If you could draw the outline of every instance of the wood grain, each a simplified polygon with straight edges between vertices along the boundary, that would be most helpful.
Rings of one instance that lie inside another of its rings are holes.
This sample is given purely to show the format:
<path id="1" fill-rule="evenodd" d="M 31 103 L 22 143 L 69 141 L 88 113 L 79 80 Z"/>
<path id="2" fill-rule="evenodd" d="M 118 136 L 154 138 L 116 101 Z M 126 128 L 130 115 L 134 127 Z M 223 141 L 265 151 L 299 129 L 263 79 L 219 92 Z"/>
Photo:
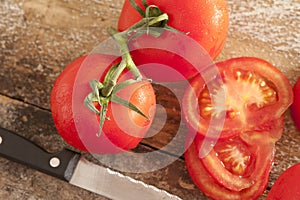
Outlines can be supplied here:
<path id="1" fill-rule="evenodd" d="M 56 78 L 66 65 L 76 58 L 92 51 L 94 47 L 109 37 L 105 30 L 110 26 L 116 27 L 123 0 L 91 0 L 85 1 L 75 0 L 1 0 L 0 6 L 0 126 L 19 133 L 51 152 L 57 151 L 64 147 L 71 148 L 58 135 L 52 120 L 49 103 L 51 88 Z M 226 45 L 217 61 L 240 56 L 255 56 L 268 60 L 284 72 L 293 85 L 300 74 L 300 47 L 299 43 L 300 5 L 299 1 L 292 0 L 287 3 L 283 0 L 258 0 L 252 1 L 244 0 L 238 1 L 228 0 L 231 24 Z M 155 136 L 144 139 L 142 143 L 134 152 L 148 152 L 167 147 L 162 154 L 170 158 L 175 158 L 174 162 L 162 169 L 146 173 L 125 173 L 130 176 L 168 191 L 185 199 L 207 199 L 191 181 L 185 166 L 181 148 L 184 134 L 168 146 L 179 130 L 184 133 L 187 129 L 181 119 L 180 108 L 180 101 L 174 97 L 172 91 L 156 84 L 155 89 L 159 102 L 158 113 L 161 118 L 157 118 L 149 133 Z M 105 198 L 72 186 L 64 182 L 40 173 L 0 157 L 1 174 L 0 179 L 0 199 L 105 199 Z M 277 153 L 273 169 L 270 175 L 268 190 L 280 174 L 291 165 L 300 162 L 300 134 L 296 129 L 287 110 L 283 136 L 277 144 Z M 120 167 L 131 163 L 121 158 L 116 164 Z M 85 154 L 92 162 L 98 162 L 93 156 Z M 175 89 L 183 92 L 184 86 L 180 84 Z M 267 192 L 259 199 L 265 199 Z"/>

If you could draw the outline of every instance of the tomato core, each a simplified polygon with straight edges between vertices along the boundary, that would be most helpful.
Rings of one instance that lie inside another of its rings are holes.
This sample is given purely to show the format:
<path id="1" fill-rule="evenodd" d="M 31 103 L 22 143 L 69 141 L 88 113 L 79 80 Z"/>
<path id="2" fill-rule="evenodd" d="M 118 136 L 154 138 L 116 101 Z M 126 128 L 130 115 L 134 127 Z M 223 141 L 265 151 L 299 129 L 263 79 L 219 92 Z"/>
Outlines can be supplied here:
<path id="1" fill-rule="evenodd" d="M 225 143 L 217 143 L 215 147 L 214 148 L 218 157 L 226 169 L 232 173 L 232 174 L 242 176 L 248 176 L 249 170 L 247 170 L 252 162 L 253 160 L 251 153 L 248 149 L 249 147 L 244 142 L 239 139 L 235 140 L 234 139 L 230 139 Z"/>
<path id="2" fill-rule="evenodd" d="M 241 70 L 237 70 L 231 75 L 223 71 L 223 84 L 218 83 L 214 83 L 205 86 L 199 97 L 200 114 L 203 118 L 208 119 L 212 117 L 216 117 L 220 116 L 222 112 L 226 112 L 226 118 L 230 118 L 232 119 L 238 117 L 242 119 L 246 120 L 247 112 L 252 111 L 256 111 L 262 108 L 273 104 L 278 101 L 277 89 L 273 85 L 271 81 L 264 77 L 254 72 L 250 71 Z M 219 102 L 225 93 L 226 100 L 225 105 Z"/>

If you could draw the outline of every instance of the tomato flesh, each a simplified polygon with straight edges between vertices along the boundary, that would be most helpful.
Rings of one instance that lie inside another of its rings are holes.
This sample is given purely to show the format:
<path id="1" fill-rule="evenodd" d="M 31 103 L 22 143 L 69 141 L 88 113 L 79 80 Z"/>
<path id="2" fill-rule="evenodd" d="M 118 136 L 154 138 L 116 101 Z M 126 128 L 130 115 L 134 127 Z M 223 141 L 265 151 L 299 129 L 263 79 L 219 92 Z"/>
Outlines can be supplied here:
<path id="1" fill-rule="evenodd" d="M 249 167 L 253 163 L 249 160 L 253 161 L 254 154 L 252 156 L 250 152 L 240 139 L 233 138 L 228 140 L 225 144 L 221 142 L 216 144 L 216 145 L 210 153 L 206 156 L 201 159 L 202 164 L 206 169 L 209 174 L 220 184 L 231 190 L 238 191 L 249 187 L 253 184 L 253 180 L 243 177 L 247 177 L 246 171 L 249 172 Z"/>
<path id="2" fill-rule="evenodd" d="M 291 106 L 291 114 L 295 124 L 299 131 L 300 131 L 300 102 L 299 104 L 300 100 L 300 77 L 299 77 L 296 83 L 293 88 L 294 96 L 294 101 L 292 105 Z"/>
<path id="3" fill-rule="evenodd" d="M 185 153 L 185 157 L 187 168 L 190 174 L 193 181 L 205 195 L 213 199 L 220 200 L 229 200 L 252 199 L 257 199 L 264 191 L 268 182 L 269 173 L 270 169 L 261 169 L 257 175 L 255 182 L 251 186 L 240 191 L 234 191 L 227 188 L 222 185 L 218 182 L 211 175 L 206 169 L 198 156 L 196 143 L 192 143 L 192 144 Z M 269 153 L 264 155 L 271 159 L 266 162 L 270 162 L 269 166 L 271 166 L 271 161 L 273 160 L 274 152 L 275 148 L 270 145 L 264 153 Z"/>
<path id="4" fill-rule="evenodd" d="M 203 118 L 209 118 L 213 115 L 214 116 L 220 115 L 220 112 L 226 112 L 226 117 L 232 119 L 241 117 L 242 120 L 247 120 L 245 119 L 248 110 L 255 111 L 266 106 L 271 105 L 276 102 L 278 98 L 277 94 L 276 89 L 274 89 L 268 84 L 268 80 L 266 78 L 259 75 L 254 72 L 241 70 L 236 70 L 233 79 L 225 77 L 224 77 L 223 81 L 224 85 L 219 88 L 218 89 L 219 85 L 213 87 L 213 92 L 210 94 L 208 87 L 206 86 L 200 94 L 199 99 L 200 113 Z M 217 100 L 219 93 L 225 91 L 228 99 L 225 105 L 225 110 L 222 109 L 213 105 L 212 104 L 211 96 L 214 96 Z M 242 101 L 244 104 L 239 103 Z M 227 72 L 223 72 L 224 74 Z"/>
<path id="5" fill-rule="evenodd" d="M 263 60 L 249 57 L 237 58 L 222 62 L 216 64 L 219 70 L 221 78 L 206 83 L 200 75 L 194 78 L 191 82 L 185 93 L 183 100 L 183 110 L 185 114 L 185 118 L 190 128 L 205 136 L 211 120 L 220 118 L 221 115 L 225 116 L 225 120 L 220 139 L 230 137 L 241 131 L 258 129 L 265 130 L 269 122 L 280 117 L 290 105 L 292 101 L 292 92 L 290 84 L 286 77 L 275 67 Z"/>
<path id="6" fill-rule="evenodd" d="M 266 132 L 252 132 L 250 133 L 246 133 L 252 140 L 243 141 L 242 137 L 236 137 L 223 141 L 217 142 L 213 149 L 212 149 L 208 155 L 200 159 L 202 164 L 206 170 L 217 183 L 232 191 L 239 191 L 251 187 L 257 180 L 262 172 L 263 171 L 270 171 L 273 160 L 273 154 L 275 150 L 275 141 L 270 138 Z M 277 132 L 282 133 L 281 129 Z M 246 143 L 248 142 L 253 143 L 253 144 Z"/>
<path id="7" fill-rule="evenodd" d="M 250 152 L 248 148 L 249 148 L 247 144 L 240 139 L 238 138 L 231 138 L 227 142 L 223 142 L 217 143 L 214 149 L 217 156 L 220 161 L 224 166 L 226 170 L 227 170 L 234 175 L 246 177 L 251 173 L 251 170 L 249 170 L 249 167 L 254 160 L 254 155 Z"/>

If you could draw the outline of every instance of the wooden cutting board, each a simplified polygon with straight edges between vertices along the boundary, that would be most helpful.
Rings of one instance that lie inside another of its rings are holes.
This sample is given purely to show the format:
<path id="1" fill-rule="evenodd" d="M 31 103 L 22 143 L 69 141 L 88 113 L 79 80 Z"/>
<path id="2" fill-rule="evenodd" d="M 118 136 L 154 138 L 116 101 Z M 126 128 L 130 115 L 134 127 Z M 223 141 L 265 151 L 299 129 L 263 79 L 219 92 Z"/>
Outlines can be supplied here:
<path id="1" fill-rule="evenodd" d="M 49 98 L 52 85 L 56 78 L 66 65 L 76 58 L 91 51 L 95 46 L 109 37 L 105 29 L 110 26 L 116 27 L 123 0 L 88 0 L 84 1 L 62 0 L 1 0 L 0 6 L 0 126 L 17 132 L 52 152 L 67 146 L 56 132 L 52 120 L 49 105 Z M 228 0 L 230 15 L 230 25 L 229 34 L 225 48 L 217 60 L 219 61 L 241 56 L 254 56 L 262 58 L 277 66 L 289 79 L 293 85 L 300 74 L 300 0 Z M 4 159 L 0 158 L 1 175 L 0 180 L 0 199 L 105 199 L 105 198 L 77 188 L 66 183 Z M 162 169 L 153 172 L 128 175 L 168 191 L 185 199 L 207 199 L 191 181 L 188 174 L 182 156 L 171 164 Z M 273 169 L 270 176 L 269 189 L 277 178 L 285 169 L 294 164 L 300 162 L 300 133 L 296 129 L 287 110 L 283 136 L 277 144 L 277 153 Z M 166 107 L 170 112 L 171 122 L 159 132 L 158 137 L 146 140 L 138 147 L 137 151 L 147 151 L 162 147 L 170 141 L 174 135 L 173 129 L 177 130 L 178 115 L 180 111 L 175 102 L 169 101 Z M 170 98 L 167 92 L 157 88 L 161 101 L 166 101 Z M 121 160 L 120 165 L 126 163 L 125 159 Z M 261 199 L 266 198 L 267 190 Z M 95 159 L 90 155 L 91 160 Z"/>

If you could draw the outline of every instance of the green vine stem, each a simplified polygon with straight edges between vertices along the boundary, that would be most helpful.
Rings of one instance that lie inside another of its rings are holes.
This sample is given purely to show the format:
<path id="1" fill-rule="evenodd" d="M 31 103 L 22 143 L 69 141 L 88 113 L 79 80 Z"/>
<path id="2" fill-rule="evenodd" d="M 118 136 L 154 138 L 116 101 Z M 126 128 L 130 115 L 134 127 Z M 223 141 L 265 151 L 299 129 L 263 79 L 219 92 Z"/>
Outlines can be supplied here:
<path id="1" fill-rule="evenodd" d="M 128 85 L 142 80 L 142 76 L 140 72 L 132 59 L 128 46 L 129 36 L 137 37 L 143 34 L 151 34 L 156 37 L 163 32 L 151 31 L 149 27 L 157 27 L 179 32 L 172 28 L 167 25 L 168 17 L 167 13 L 162 13 L 158 7 L 152 5 L 148 6 L 145 0 L 143 0 L 143 5 L 145 8 L 145 12 L 142 8 L 138 7 L 134 0 L 129 0 L 135 8 L 144 18 L 123 32 L 119 32 L 113 28 L 109 28 L 108 32 L 113 38 L 118 45 L 122 58 L 120 63 L 111 67 L 111 68 L 106 75 L 103 84 L 97 80 L 93 80 L 89 83 L 92 89 L 92 93 L 88 94 L 84 101 L 85 106 L 95 113 L 100 116 L 100 132 L 96 134 L 99 137 L 102 131 L 103 125 L 106 119 L 106 114 L 108 103 L 111 101 L 122 105 L 127 107 L 132 110 L 138 113 L 144 117 L 149 120 L 147 116 L 137 107 L 126 100 L 119 97 L 116 93 Z M 135 79 L 126 80 L 120 83 L 116 83 L 118 79 L 122 73 L 126 68 L 132 73 Z M 94 102 L 97 102 L 100 106 L 100 110 L 97 109 Z"/>
<path id="2" fill-rule="evenodd" d="M 105 86 L 104 87 L 101 92 L 103 96 L 108 96 L 112 93 L 113 88 L 116 84 L 117 80 L 126 67 L 127 68 L 128 68 L 137 80 L 141 80 L 142 76 L 131 57 L 130 52 L 128 48 L 128 35 L 130 35 L 130 33 L 134 31 L 138 31 L 147 27 L 150 27 L 158 23 L 168 20 L 168 15 L 166 14 L 162 14 L 157 17 L 153 17 L 150 19 L 148 18 L 144 18 L 140 21 L 128 29 L 122 32 L 119 32 L 115 29 L 111 27 L 108 30 L 108 32 L 114 39 L 119 46 L 120 52 L 122 56 L 122 60 L 119 65 L 118 69 L 116 70 L 114 74 L 111 78 L 111 81 Z"/>

